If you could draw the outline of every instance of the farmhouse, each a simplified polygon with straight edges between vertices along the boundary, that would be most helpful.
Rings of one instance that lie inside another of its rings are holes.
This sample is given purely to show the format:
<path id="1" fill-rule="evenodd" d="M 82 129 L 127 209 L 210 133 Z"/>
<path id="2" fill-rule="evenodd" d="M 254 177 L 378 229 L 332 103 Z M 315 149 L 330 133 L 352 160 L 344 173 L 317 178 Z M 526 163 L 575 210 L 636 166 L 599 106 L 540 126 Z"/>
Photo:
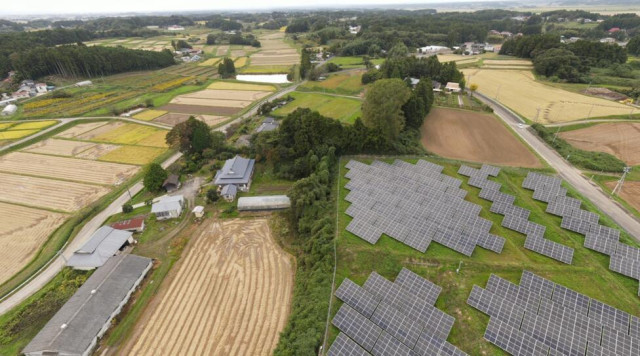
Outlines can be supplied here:
<path id="1" fill-rule="evenodd" d="M 117 222 L 110 225 L 113 229 L 122 230 L 132 232 L 143 232 L 145 225 L 144 221 L 144 217 L 137 217 L 135 218 L 129 219 Z"/>
<path id="2" fill-rule="evenodd" d="M 179 180 L 179 176 L 175 174 L 170 174 L 167 178 L 163 183 L 162 187 L 168 192 L 171 192 L 175 190 L 180 188 L 181 184 Z"/>
<path id="3" fill-rule="evenodd" d="M 17 106 L 14 104 L 9 104 L 2 110 L 1 115 L 4 116 L 9 116 L 14 114 L 17 110 Z"/>
<path id="4" fill-rule="evenodd" d="M 257 133 L 272 131 L 276 130 L 279 126 L 279 122 L 277 122 L 274 118 L 270 117 L 267 117 L 256 130 L 256 134 Z"/>
<path id="5" fill-rule="evenodd" d="M 185 202 L 183 195 L 172 196 L 166 197 L 157 202 L 153 204 L 151 212 L 156 216 L 157 220 L 163 220 L 175 218 L 179 217 L 181 215 Z"/>
<path id="6" fill-rule="evenodd" d="M 226 201 L 230 202 L 234 201 L 237 194 L 237 188 L 234 184 L 230 184 L 222 187 L 220 194 Z"/>
<path id="7" fill-rule="evenodd" d="M 67 261 L 67 265 L 75 269 L 86 270 L 90 270 L 104 265 L 110 257 L 114 256 L 124 245 L 135 241 L 132 236 L 132 232 L 120 230 L 107 226 L 101 226 L 80 249 L 76 250 L 69 260 Z"/>
<path id="8" fill-rule="evenodd" d="M 128 254 L 124 254 L 109 259 L 104 265 L 96 270 L 69 300 L 53 317 L 21 352 L 28 356 L 59 355 L 90 355 L 96 347 L 98 341 L 110 327 L 114 318 L 119 314 L 152 266 L 152 259 Z"/>
<path id="9" fill-rule="evenodd" d="M 241 191 L 248 191 L 250 187 L 254 170 L 255 160 L 244 158 L 238 155 L 235 156 L 235 157 L 226 161 L 222 169 L 216 172 L 214 183 L 220 190 L 227 185 L 233 185 Z"/>
<path id="10" fill-rule="evenodd" d="M 459 83 L 452 82 L 448 82 L 444 90 L 450 93 L 452 92 L 455 93 L 459 93 L 461 90 Z"/>
<path id="11" fill-rule="evenodd" d="M 289 197 L 285 195 L 275 195 L 273 196 L 265 196 L 245 197 L 239 198 L 237 207 L 239 211 L 248 211 L 271 210 L 279 210 L 289 208 L 291 204 Z"/>

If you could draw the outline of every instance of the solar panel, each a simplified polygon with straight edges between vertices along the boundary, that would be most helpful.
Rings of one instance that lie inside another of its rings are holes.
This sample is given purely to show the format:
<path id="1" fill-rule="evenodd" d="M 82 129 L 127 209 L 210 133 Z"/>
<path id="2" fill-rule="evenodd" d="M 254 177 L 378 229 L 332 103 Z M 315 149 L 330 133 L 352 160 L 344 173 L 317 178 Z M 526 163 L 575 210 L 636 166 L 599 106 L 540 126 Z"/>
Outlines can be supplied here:
<path id="1" fill-rule="evenodd" d="M 330 356 L 366 356 L 371 354 L 367 352 L 355 342 L 343 333 L 339 333 L 338 335 L 329 349 L 327 354 Z"/>
<path id="2" fill-rule="evenodd" d="M 335 292 L 335 296 L 365 316 L 370 318 L 379 303 L 379 299 L 358 285 L 347 278 L 344 279 L 344 280 Z"/>
<path id="3" fill-rule="evenodd" d="M 639 318 L 635 316 L 631 316 L 630 326 L 630 330 L 629 334 L 634 337 L 636 338 L 640 338 L 640 318 Z"/>
<path id="4" fill-rule="evenodd" d="M 640 339 L 631 336 L 604 325 L 601 345 L 604 348 L 616 353 L 618 355 L 640 355 Z"/>
<path id="5" fill-rule="evenodd" d="M 551 299 L 555 285 L 556 284 L 535 274 L 529 271 L 524 270 L 520 282 L 520 287 L 528 289 L 538 294 L 542 297 L 547 299 Z"/>
<path id="6" fill-rule="evenodd" d="M 521 329 L 525 334 L 559 352 L 563 355 L 585 355 L 587 342 L 585 338 L 580 336 L 565 328 L 562 328 L 561 325 L 541 316 L 531 313 L 525 313 Z"/>
<path id="7" fill-rule="evenodd" d="M 413 351 L 415 355 L 434 356 L 442 356 L 446 355 L 459 356 L 468 355 L 454 346 L 447 342 L 439 338 L 435 338 L 427 333 L 422 333 L 418 339 Z"/>
<path id="8" fill-rule="evenodd" d="M 470 177 L 474 175 L 475 175 L 475 173 L 476 169 L 473 168 L 465 165 L 461 165 L 457 173 L 464 176 Z"/>
<path id="9" fill-rule="evenodd" d="M 612 328 L 625 334 L 629 334 L 629 330 L 631 315 L 623 311 L 601 302 L 597 300 L 591 299 L 588 317 L 599 322 L 604 326 Z"/>
<path id="10" fill-rule="evenodd" d="M 582 314 L 587 315 L 589 307 L 590 298 L 584 295 L 563 286 L 558 284 L 555 284 L 552 300 L 564 306 Z"/>
<path id="11" fill-rule="evenodd" d="M 604 348 L 598 344 L 592 343 L 588 343 L 586 356 L 618 356 L 618 354 L 614 352 Z"/>
<path id="12" fill-rule="evenodd" d="M 547 356 L 548 354 L 549 348 L 539 341 L 511 326 L 498 319 L 491 317 L 484 335 L 484 339 L 513 355 L 530 356 Z"/>
<path id="13" fill-rule="evenodd" d="M 608 238 L 602 235 L 590 232 L 588 232 L 585 236 L 584 246 L 592 250 L 603 253 L 607 255 L 612 255 L 615 253 L 618 243 L 617 239 Z"/>
<path id="14" fill-rule="evenodd" d="M 571 264 L 574 250 L 571 248 L 547 239 L 541 237 L 535 236 L 528 236 L 524 245 L 525 248 L 556 260 L 567 264 Z"/>
<path id="15" fill-rule="evenodd" d="M 516 304 L 505 299 L 487 290 L 481 288 L 477 286 L 473 286 L 472 291 L 467 301 L 467 304 L 492 317 L 500 319 L 515 328 L 519 328 L 524 314 L 524 309 Z"/>
<path id="16" fill-rule="evenodd" d="M 483 164 L 480 170 L 480 171 L 485 173 L 491 176 L 497 177 L 500 171 L 500 168 L 486 164 Z"/>
<path id="17" fill-rule="evenodd" d="M 491 292 L 521 307 L 529 312 L 537 313 L 541 298 L 540 295 L 529 290 L 518 286 L 496 275 L 491 274 L 486 286 L 486 290 Z"/>
<path id="18" fill-rule="evenodd" d="M 621 243 L 619 243 L 616 248 L 616 255 L 621 255 L 627 258 L 638 260 L 640 259 L 640 250 L 636 247 L 628 245 Z"/>
<path id="19" fill-rule="evenodd" d="M 399 285 L 404 289 L 422 299 L 429 304 L 434 305 L 443 288 L 433 283 L 413 272 L 405 268 L 402 268 L 394 283 Z"/>
<path id="20" fill-rule="evenodd" d="M 636 279 L 640 279 L 640 260 L 637 260 L 620 255 L 615 254 L 611 255 L 609 268 L 611 270 Z"/>
<path id="21" fill-rule="evenodd" d="M 392 336 L 384 330 L 375 345 L 373 351 L 372 349 L 372 354 L 376 356 L 407 356 L 412 355 L 411 349 Z"/>
<path id="22" fill-rule="evenodd" d="M 371 351 L 375 344 L 381 333 L 382 329 L 367 318 L 346 304 L 343 304 L 334 317 L 331 323 L 355 341 L 367 351 Z"/>
<path id="23" fill-rule="evenodd" d="M 505 243 L 505 239 L 499 236 L 487 233 L 488 234 L 482 234 L 478 236 L 477 245 L 485 249 L 493 251 L 497 253 L 501 253 Z"/>
<path id="24" fill-rule="evenodd" d="M 578 219 L 574 217 L 566 216 L 562 218 L 561 226 L 562 228 L 579 233 L 583 235 L 590 231 L 592 224 L 590 222 Z"/>
<path id="25" fill-rule="evenodd" d="M 424 327 L 424 325 L 399 311 L 390 304 L 382 301 L 370 319 L 389 334 L 404 344 L 410 349 L 413 348 L 418 338 Z M 374 349 L 374 354 L 376 353 Z"/>
<path id="26" fill-rule="evenodd" d="M 571 331 L 584 342 L 591 342 L 596 344 L 600 343 L 602 331 L 602 323 L 594 319 L 589 318 L 587 315 L 579 313 L 556 302 L 543 298 L 541 301 L 538 315 L 548 319 L 568 330 Z"/>

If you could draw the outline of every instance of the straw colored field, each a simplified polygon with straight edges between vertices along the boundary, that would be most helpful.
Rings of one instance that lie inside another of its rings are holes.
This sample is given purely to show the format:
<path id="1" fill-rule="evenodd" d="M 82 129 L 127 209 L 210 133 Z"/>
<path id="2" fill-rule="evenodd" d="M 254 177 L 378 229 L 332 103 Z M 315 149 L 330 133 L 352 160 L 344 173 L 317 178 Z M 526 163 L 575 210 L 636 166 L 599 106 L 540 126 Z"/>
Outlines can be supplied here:
<path id="1" fill-rule="evenodd" d="M 24 130 L 8 131 L 4 131 L 0 132 L 0 140 L 9 140 L 22 138 L 36 133 L 40 131 L 39 129 L 35 129 L 33 130 Z"/>
<path id="2" fill-rule="evenodd" d="M 258 66 L 250 65 L 241 69 L 240 68 L 240 73 L 245 74 L 282 74 L 287 73 L 291 70 L 291 65 L 262 65 Z"/>
<path id="3" fill-rule="evenodd" d="M 173 113 L 169 113 L 153 121 L 157 122 L 161 122 L 171 126 L 174 126 L 187 120 L 191 116 L 188 114 Z M 219 124 L 229 119 L 229 117 L 225 116 L 203 115 L 197 115 L 196 118 L 197 119 L 204 122 L 210 126 L 214 126 Z"/>
<path id="4" fill-rule="evenodd" d="M 96 137 L 121 127 L 125 124 L 122 122 L 117 122 L 113 121 L 102 125 L 97 126 L 97 127 L 86 131 L 74 137 L 75 138 L 81 140 L 91 140 Z"/>
<path id="5" fill-rule="evenodd" d="M 532 66 L 532 62 L 528 60 L 493 60 L 485 59 L 482 64 L 489 65 L 501 65 L 512 66 L 510 65 L 519 66 Z"/>
<path id="6" fill-rule="evenodd" d="M 485 69 L 503 69 L 508 70 L 506 69 L 517 70 L 530 70 L 534 68 L 532 66 L 528 67 L 519 65 L 483 65 L 482 68 Z"/>
<path id="7" fill-rule="evenodd" d="M 116 127 L 93 137 L 91 140 L 101 142 L 132 145 L 136 144 L 141 145 L 145 145 L 142 141 L 153 135 L 160 133 L 166 135 L 166 131 L 152 127 L 141 125 L 128 123 Z M 146 145 L 151 145 L 147 141 Z"/>
<path id="8" fill-rule="evenodd" d="M 300 59 L 299 55 L 295 54 L 283 55 L 261 55 L 257 54 L 251 56 L 251 64 L 255 66 L 259 66 L 266 65 L 268 66 L 273 65 L 293 65 L 299 63 Z"/>
<path id="9" fill-rule="evenodd" d="M 259 38 L 261 45 L 260 51 L 255 53 L 250 56 L 252 66 L 292 65 L 299 63 L 300 57 L 295 48 L 292 48 L 288 43 L 284 42 L 285 34 L 280 32 L 263 35 Z"/>
<path id="10" fill-rule="evenodd" d="M 230 55 L 235 58 L 242 57 L 246 55 L 246 52 L 243 50 L 231 50 Z"/>
<path id="11" fill-rule="evenodd" d="M 242 220 L 208 222 L 203 226 L 163 285 L 155 298 L 147 308 L 123 353 L 139 355 L 271 355 L 288 318 L 293 284 L 293 266 L 290 258 L 271 238 L 267 220 Z"/>
<path id="12" fill-rule="evenodd" d="M 218 64 L 220 62 L 221 58 L 210 58 L 198 64 L 200 66 L 214 66 Z"/>
<path id="13" fill-rule="evenodd" d="M 307 81 L 302 87 L 302 88 L 315 91 L 322 91 L 339 93 L 344 94 L 360 94 L 364 88 L 364 86 L 361 81 L 361 77 L 364 72 L 362 71 L 352 71 L 350 72 L 330 75 L 326 80 L 317 82 L 315 81 Z"/>
<path id="14" fill-rule="evenodd" d="M 226 107 L 232 108 L 236 108 L 240 109 L 250 105 L 253 102 L 250 100 L 239 100 L 219 99 L 201 98 L 179 97 L 175 97 L 171 102 L 171 104 L 191 105 L 196 106 Z"/>
<path id="15" fill-rule="evenodd" d="M 67 138 L 73 138 L 102 126 L 106 125 L 109 122 L 104 122 L 84 123 L 76 125 L 56 135 L 56 137 Z"/>
<path id="16" fill-rule="evenodd" d="M 229 50 L 229 46 L 220 46 L 217 48 L 216 55 L 217 56 L 225 56 Z"/>
<path id="17" fill-rule="evenodd" d="M 437 55 L 439 62 L 443 63 L 452 61 L 459 65 L 464 64 L 474 63 L 479 61 L 481 57 L 475 56 L 465 56 L 453 54 L 440 54 L 442 55 Z"/>
<path id="18" fill-rule="evenodd" d="M 195 105 L 177 104 L 168 104 L 162 107 L 162 108 L 170 112 L 186 114 L 201 115 L 231 116 L 239 112 L 242 108 L 237 108 L 225 106 L 224 107 L 218 106 Z"/>
<path id="19" fill-rule="evenodd" d="M 572 145 L 580 149 L 591 151 L 607 152 L 617 157 L 630 165 L 636 165 L 640 164 L 640 123 L 617 122 L 619 123 L 604 123 L 576 130 L 561 132 L 559 135 Z"/>
<path id="20" fill-rule="evenodd" d="M 433 108 L 425 120 L 422 129 L 422 143 L 427 150 L 443 157 L 471 161 L 510 166 L 538 168 L 542 165 L 535 155 L 521 142 L 497 119 L 492 115 L 468 111 L 442 108 Z"/>
<path id="21" fill-rule="evenodd" d="M 540 110 L 538 121 L 545 123 L 569 121 L 580 119 L 616 115 L 629 115 L 632 109 L 625 105 L 603 99 L 583 95 L 546 85 L 534 80 L 532 72 L 512 70 L 497 70 L 465 69 L 463 72 L 466 78 L 472 78 L 467 82 L 478 84 L 478 92 L 492 98 L 498 97 L 498 101 L 520 114 L 531 120 L 535 119 L 539 109 Z"/>
<path id="22" fill-rule="evenodd" d="M 144 165 L 150 163 L 157 157 L 164 152 L 164 149 L 155 147 L 124 146 L 122 146 L 114 150 L 113 150 L 98 158 L 101 161 L 105 161 L 140 165 Z"/>
<path id="23" fill-rule="evenodd" d="M 244 67 L 247 63 L 248 62 L 248 58 L 246 57 L 240 57 L 236 59 L 235 58 L 234 63 L 235 67 L 238 68 Z"/>
<path id="24" fill-rule="evenodd" d="M 270 92 L 262 91 L 240 90 L 216 90 L 207 89 L 187 94 L 179 96 L 182 98 L 206 99 L 219 100 L 227 100 L 234 101 L 238 100 L 243 101 L 253 101 L 261 99 L 270 94 Z"/>
<path id="25" fill-rule="evenodd" d="M 220 124 L 224 122 L 225 121 L 229 120 L 229 117 L 223 116 L 203 115 L 198 115 L 196 118 L 206 123 L 208 126 L 212 127 Z"/>
<path id="26" fill-rule="evenodd" d="M 109 185 L 118 184 L 134 175 L 138 171 L 139 167 L 115 163 L 101 162 L 62 157 L 35 154 L 19 152 L 13 152 L 0 157 L 0 172 L 5 172 L 67 180 Z"/>
<path id="27" fill-rule="evenodd" d="M 208 86 L 208 89 L 223 90 L 237 90 L 260 91 L 274 91 L 275 89 L 273 86 L 264 84 L 249 84 L 234 82 L 216 81 Z"/>
<path id="28" fill-rule="evenodd" d="M 3 183 L 0 187 L 0 201 L 54 210 L 69 212 L 73 212 L 89 204 L 105 194 L 109 191 L 109 187 L 77 183 L 44 178 L 39 178 L 14 174 L 0 173 L 0 177 Z"/>
<path id="29" fill-rule="evenodd" d="M 0 203 L 0 245 L 2 248 L 0 251 L 0 284 L 6 281 L 19 271 L 32 259 L 49 236 L 54 231 L 62 224 L 66 217 L 64 214 L 57 213 L 8 204 Z"/>
<path id="30" fill-rule="evenodd" d="M 137 145 L 140 146 L 161 147 L 164 148 L 168 147 L 166 140 L 166 136 L 168 132 L 164 130 L 160 130 L 146 137 L 138 142 Z"/>
<path id="31" fill-rule="evenodd" d="M 361 117 L 361 106 L 362 102 L 358 99 L 327 95 L 317 93 L 297 92 L 292 92 L 291 95 L 295 100 L 274 111 L 273 114 L 279 116 L 285 116 L 301 107 L 317 111 L 322 115 L 336 119 L 348 123 L 353 123 L 357 117 Z"/>
<path id="32" fill-rule="evenodd" d="M 26 147 L 23 151 L 27 152 L 74 157 L 83 152 L 97 145 L 94 143 L 77 141 L 65 140 L 50 138 Z"/>
<path id="33" fill-rule="evenodd" d="M 7 129 L 10 130 L 24 130 L 43 129 L 47 127 L 51 126 L 57 123 L 57 121 L 53 120 L 49 120 L 47 121 L 27 122 L 16 125 L 9 128 Z"/>
<path id="34" fill-rule="evenodd" d="M 155 119 L 167 113 L 166 111 L 160 110 L 146 110 L 142 112 L 134 115 L 133 118 L 145 121 L 150 121 Z"/>

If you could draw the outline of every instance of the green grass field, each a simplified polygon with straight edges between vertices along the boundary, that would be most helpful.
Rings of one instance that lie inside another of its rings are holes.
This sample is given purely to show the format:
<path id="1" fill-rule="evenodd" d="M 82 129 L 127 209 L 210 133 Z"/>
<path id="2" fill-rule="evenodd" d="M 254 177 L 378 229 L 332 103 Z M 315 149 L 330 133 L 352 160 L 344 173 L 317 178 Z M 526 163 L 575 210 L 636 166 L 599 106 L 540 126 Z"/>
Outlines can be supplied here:
<path id="1" fill-rule="evenodd" d="M 365 68 L 362 58 L 362 56 L 349 56 L 347 57 L 335 57 L 331 58 L 328 62 L 330 63 L 334 63 L 338 65 L 343 69 Z M 372 65 L 379 65 L 383 63 L 385 59 L 380 58 L 376 59 L 371 59 Z"/>
<path id="2" fill-rule="evenodd" d="M 284 106 L 274 111 L 272 115 L 279 116 L 285 116 L 299 108 L 308 108 L 317 111 L 322 115 L 339 120 L 346 123 L 354 123 L 356 118 L 361 117 L 361 106 L 362 102 L 358 99 L 321 94 L 317 93 L 301 92 L 294 92 L 290 94 L 295 100 Z"/>
<path id="3" fill-rule="evenodd" d="M 516 196 L 515 204 L 531 210 L 530 220 L 546 226 L 545 238 L 562 243 L 575 249 L 573 265 L 566 265 L 528 250 L 524 249 L 524 235 L 501 227 L 502 216 L 489 212 L 491 203 L 478 197 L 479 189 L 467 185 L 467 178 L 457 174 L 460 163 L 441 159 L 428 159 L 445 167 L 444 173 L 462 180 L 462 188 L 470 192 L 465 199 L 483 207 L 480 216 L 493 222 L 491 233 L 504 237 L 506 241 L 502 253 L 498 254 L 478 247 L 470 258 L 434 242 L 422 253 L 392 239 L 385 235 L 374 246 L 344 230 L 352 218 L 344 213 L 350 203 L 343 199 L 350 192 L 343 186 L 349 181 L 343 177 L 347 170 L 344 166 L 349 160 L 344 158 L 341 163 L 339 199 L 336 288 L 346 276 L 361 285 L 373 270 L 393 281 L 402 267 L 406 267 L 444 288 L 435 306 L 456 319 L 448 341 L 471 355 L 507 355 L 503 351 L 482 339 L 489 317 L 465 304 L 474 283 L 484 288 L 491 272 L 518 284 L 523 270 L 527 269 L 546 278 L 635 315 L 640 315 L 640 304 L 637 296 L 638 282 L 608 270 L 609 257 L 583 247 L 584 236 L 560 228 L 561 218 L 545 213 L 546 204 L 533 200 L 531 192 L 520 187 L 528 170 L 508 168 L 502 169 L 497 181 L 502 184 L 502 191 Z M 336 313 L 342 303 L 335 298 L 331 315 Z M 601 215 L 600 223 L 613 226 L 608 218 Z M 330 342 L 337 336 L 338 329 L 332 326 Z M 630 238 L 623 233 L 620 240 L 630 244 Z M 593 205 L 583 203 L 583 208 L 594 211 Z M 569 189 L 571 196 L 578 197 L 573 189 Z M 460 273 L 456 274 L 456 269 L 462 261 Z M 415 159 L 406 161 L 415 163 Z"/>
<path id="4" fill-rule="evenodd" d="M 365 87 L 361 81 L 362 71 L 355 71 L 353 72 L 331 74 L 323 81 L 309 81 L 299 87 L 302 90 L 324 92 L 348 95 L 356 95 L 361 93 Z"/>

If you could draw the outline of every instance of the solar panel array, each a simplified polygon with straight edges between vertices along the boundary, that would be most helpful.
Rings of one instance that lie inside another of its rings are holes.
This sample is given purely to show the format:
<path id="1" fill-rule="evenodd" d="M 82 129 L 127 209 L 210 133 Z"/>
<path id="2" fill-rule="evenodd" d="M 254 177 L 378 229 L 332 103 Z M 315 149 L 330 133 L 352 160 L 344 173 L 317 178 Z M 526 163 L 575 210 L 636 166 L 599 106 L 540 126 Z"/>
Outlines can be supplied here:
<path id="1" fill-rule="evenodd" d="M 526 235 L 525 248 L 567 264 L 571 264 L 574 250 L 568 247 L 553 241 L 544 238 L 545 226 L 528 221 L 530 211 L 526 209 L 514 205 L 515 197 L 505 193 L 500 192 L 501 185 L 496 182 L 488 180 L 489 175 L 497 176 L 499 172 L 498 168 L 487 165 L 483 165 L 481 169 L 476 169 L 463 165 L 459 169 L 458 173 L 469 177 L 469 184 L 481 188 L 479 195 L 483 199 L 494 202 L 489 211 L 504 215 L 502 226 Z M 525 178 L 525 183 L 532 186 L 537 187 L 530 178 L 528 182 Z M 548 181 L 547 185 L 551 186 L 552 181 Z M 554 192 L 559 191 L 555 188 Z"/>
<path id="2" fill-rule="evenodd" d="M 566 196 L 566 189 L 561 188 L 562 181 L 558 178 L 548 176 L 537 173 L 530 172 L 523 183 L 523 187 L 534 191 L 534 199 L 541 200 L 548 203 L 546 211 L 551 214 L 562 217 L 561 227 L 585 236 L 584 247 L 611 256 L 609 269 L 629 277 L 640 280 L 640 273 L 637 272 L 640 267 L 640 249 L 619 242 L 620 231 L 599 224 L 599 216 L 594 213 L 581 209 L 581 201 L 577 199 Z M 640 295 L 640 286 L 637 294 Z"/>
<path id="3" fill-rule="evenodd" d="M 491 317 L 484 336 L 485 339 L 513 355 L 624 355 L 640 355 L 640 319 L 632 315 L 524 270 L 519 286 L 492 274 L 485 289 L 475 285 L 466 303 Z"/>
<path id="4" fill-rule="evenodd" d="M 344 303 L 331 321 L 341 332 L 328 351 L 330 356 L 363 355 L 389 356 L 396 355 L 462 356 L 467 355 L 446 341 L 455 319 L 434 307 L 442 288 L 407 269 L 403 268 L 394 283 L 373 272 L 362 287 L 346 278 L 334 294 Z"/>
<path id="5" fill-rule="evenodd" d="M 414 165 L 397 159 L 393 164 L 375 161 L 370 165 L 352 160 L 346 166 L 350 171 L 345 175 L 350 181 L 344 186 L 351 191 L 345 199 L 351 203 L 346 213 L 354 218 L 345 229 L 374 245 L 383 233 L 421 252 L 425 252 L 432 240 L 470 257 L 477 245 L 500 254 L 505 239 L 488 233 L 493 223 L 478 216 L 481 206 L 465 201 L 466 191 L 460 188 L 461 180 L 442 174 L 443 167 L 421 160 Z M 497 174 L 494 169 L 487 167 L 486 174 Z"/>

